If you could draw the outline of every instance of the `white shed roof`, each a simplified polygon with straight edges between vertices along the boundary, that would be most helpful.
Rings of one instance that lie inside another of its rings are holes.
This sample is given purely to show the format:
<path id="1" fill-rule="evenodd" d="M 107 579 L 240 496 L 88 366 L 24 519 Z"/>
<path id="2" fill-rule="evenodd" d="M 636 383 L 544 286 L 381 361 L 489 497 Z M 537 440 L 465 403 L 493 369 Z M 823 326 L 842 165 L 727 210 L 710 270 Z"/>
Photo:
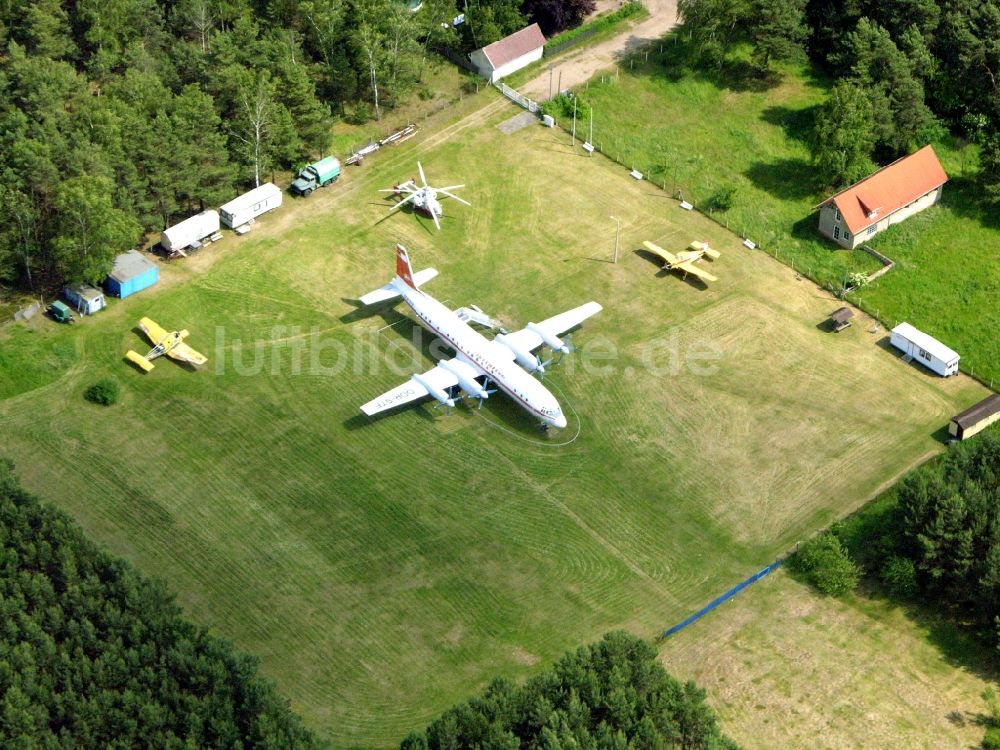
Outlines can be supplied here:
<path id="1" fill-rule="evenodd" d="M 233 214 L 237 213 L 243 209 L 253 206 L 276 195 L 280 195 L 281 191 L 277 186 L 270 182 L 262 185 L 236 198 L 220 207 L 220 212 L 225 212 L 229 214 Z"/>
<path id="2" fill-rule="evenodd" d="M 945 363 L 950 363 L 959 359 L 960 355 L 942 343 L 908 323 L 904 322 L 895 327 L 891 332 L 903 337 Z"/>

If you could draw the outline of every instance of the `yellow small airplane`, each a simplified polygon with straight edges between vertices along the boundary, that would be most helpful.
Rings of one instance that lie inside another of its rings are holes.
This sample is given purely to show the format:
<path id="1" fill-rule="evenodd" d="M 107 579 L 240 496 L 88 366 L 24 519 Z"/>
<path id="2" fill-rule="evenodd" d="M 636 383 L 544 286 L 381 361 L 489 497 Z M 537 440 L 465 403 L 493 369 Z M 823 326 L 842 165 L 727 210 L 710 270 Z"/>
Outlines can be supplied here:
<path id="1" fill-rule="evenodd" d="M 155 367 L 150 360 L 166 355 L 174 359 L 194 365 L 199 366 L 207 362 L 207 358 L 183 342 L 190 333 L 186 330 L 168 332 L 151 319 L 144 317 L 139 321 L 139 326 L 154 345 L 147 355 L 143 356 L 131 350 L 127 352 L 126 358 L 148 373 Z"/>
<path id="2" fill-rule="evenodd" d="M 694 241 L 690 244 L 688 249 L 680 252 L 676 256 L 649 241 L 643 243 L 646 248 L 660 257 L 665 261 L 663 268 L 667 270 L 678 270 L 683 272 L 685 277 L 690 273 L 705 281 L 718 281 L 717 277 L 693 264 L 705 255 L 714 260 L 720 257 L 720 253 L 710 248 L 707 242 Z"/>

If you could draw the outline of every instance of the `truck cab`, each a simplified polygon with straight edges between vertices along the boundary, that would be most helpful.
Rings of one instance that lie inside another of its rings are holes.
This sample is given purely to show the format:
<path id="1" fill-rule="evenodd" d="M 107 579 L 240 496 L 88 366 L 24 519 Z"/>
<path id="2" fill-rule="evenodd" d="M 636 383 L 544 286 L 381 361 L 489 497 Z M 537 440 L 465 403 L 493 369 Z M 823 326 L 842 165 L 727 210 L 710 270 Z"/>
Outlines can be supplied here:
<path id="1" fill-rule="evenodd" d="M 331 156 L 303 168 L 292 183 L 290 188 L 292 192 L 303 196 L 307 196 L 316 189 L 336 181 L 340 177 L 341 167 L 339 160 Z"/>

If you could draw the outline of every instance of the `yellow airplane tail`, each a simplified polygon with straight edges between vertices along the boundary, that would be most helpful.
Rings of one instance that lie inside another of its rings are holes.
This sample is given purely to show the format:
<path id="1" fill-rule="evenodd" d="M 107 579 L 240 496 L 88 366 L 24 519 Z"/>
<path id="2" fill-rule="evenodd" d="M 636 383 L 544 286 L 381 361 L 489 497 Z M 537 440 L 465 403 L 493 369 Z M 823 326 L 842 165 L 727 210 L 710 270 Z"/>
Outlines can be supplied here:
<path id="1" fill-rule="evenodd" d="M 126 353 L 126 358 L 132 362 L 145 372 L 147 373 L 153 369 L 154 369 L 154 365 L 145 357 L 131 350 Z"/>

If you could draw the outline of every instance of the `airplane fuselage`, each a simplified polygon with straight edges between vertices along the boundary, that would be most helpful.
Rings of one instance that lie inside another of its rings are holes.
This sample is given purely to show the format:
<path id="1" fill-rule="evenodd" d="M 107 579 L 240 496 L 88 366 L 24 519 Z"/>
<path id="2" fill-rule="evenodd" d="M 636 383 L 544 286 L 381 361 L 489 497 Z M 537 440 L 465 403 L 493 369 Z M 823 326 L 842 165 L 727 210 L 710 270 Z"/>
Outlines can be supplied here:
<path id="1" fill-rule="evenodd" d="M 516 401 L 524 409 L 540 419 L 544 424 L 563 429 L 567 423 L 557 400 L 546 387 L 512 360 L 509 351 L 501 344 L 487 339 L 461 319 L 450 309 L 429 295 L 411 287 L 397 277 L 392 283 L 423 326 L 438 336 L 456 351 L 457 356 L 479 371 L 501 390 Z"/>

